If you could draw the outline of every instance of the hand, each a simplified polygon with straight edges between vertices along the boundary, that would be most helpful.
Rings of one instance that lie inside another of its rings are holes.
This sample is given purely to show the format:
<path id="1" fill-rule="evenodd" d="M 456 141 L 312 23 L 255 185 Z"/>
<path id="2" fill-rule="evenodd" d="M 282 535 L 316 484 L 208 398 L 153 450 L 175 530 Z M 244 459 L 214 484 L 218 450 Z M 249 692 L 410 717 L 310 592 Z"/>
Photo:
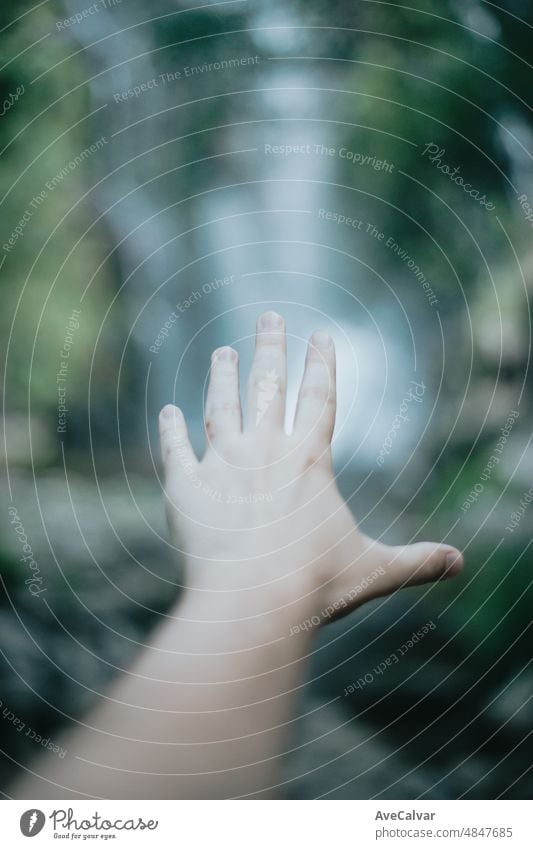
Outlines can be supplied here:
<path id="1" fill-rule="evenodd" d="M 332 339 L 322 331 L 315 332 L 310 340 L 292 434 L 284 431 L 286 384 L 286 342 L 283 318 L 269 311 L 258 319 L 255 355 L 248 383 L 247 414 L 244 424 L 240 401 L 237 351 L 225 346 L 213 352 L 205 415 L 208 450 L 200 463 L 191 448 L 183 415 L 177 407 L 166 405 L 159 418 L 169 523 L 174 544 L 185 555 L 188 574 L 187 585 L 195 590 L 237 593 L 245 605 L 254 602 L 254 611 L 279 609 L 296 603 L 314 620 L 329 621 L 368 600 L 404 587 L 454 576 L 462 567 L 462 555 L 453 547 L 432 542 L 392 547 L 375 541 L 361 533 L 336 486 L 331 454 L 336 405 L 335 352 Z"/>

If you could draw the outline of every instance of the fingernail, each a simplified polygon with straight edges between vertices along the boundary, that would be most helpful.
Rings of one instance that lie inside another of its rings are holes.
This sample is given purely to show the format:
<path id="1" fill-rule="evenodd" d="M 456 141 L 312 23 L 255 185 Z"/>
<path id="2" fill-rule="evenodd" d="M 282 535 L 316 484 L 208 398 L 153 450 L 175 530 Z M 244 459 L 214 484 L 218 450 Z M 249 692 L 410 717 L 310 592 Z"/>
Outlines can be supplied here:
<path id="1" fill-rule="evenodd" d="M 237 354 L 235 350 L 228 346 L 225 346 L 215 350 L 212 355 L 212 359 L 217 361 L 230 362 L 235 361 Z"/>
<path id="2" fill-rule="evenodd" d="M 331 337 L 325 332 L 320 330 L 316 330 L 313 334 L 311 338 L 313 345 L 324 348 L 331 345 Z"/>
<path id="3" fill-rule="evenodd" d="M 169 420 L 175 418 L 176 414 L 176 408 L 171 404 L 167 404 L 161 411 L 161 417 Z"/>
<path id="4" fill-rule="evenodd" d="M 445 571 L 443 577 L 448 578 L 454 577 L 461 571 L 463 564 L 463 557 L 461 553 L 455 550 L 447 554 L 445 561 Z"/>
<path id="5" fill-rule="evenodd" d="M 277 330 L 283 328 L 283 317 L 274 311 L 268 311 L 261 315 L 258 320 L 258 328 L 262 330 Z"/>

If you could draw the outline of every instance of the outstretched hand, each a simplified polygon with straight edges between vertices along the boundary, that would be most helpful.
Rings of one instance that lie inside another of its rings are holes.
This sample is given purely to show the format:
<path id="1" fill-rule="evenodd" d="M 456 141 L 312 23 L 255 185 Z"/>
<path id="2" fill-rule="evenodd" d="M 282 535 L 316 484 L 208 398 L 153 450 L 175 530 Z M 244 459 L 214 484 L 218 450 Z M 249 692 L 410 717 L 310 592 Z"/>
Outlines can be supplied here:
<path id="1" fill-rule="evenodd" d="M 174 544 L 186 557 L 188 586 L 193 589 L 240 593 L 244 601 L 262 595 L 261 609 L 274 610 L 299 601 L 316 622 L 342 615 L 361 603 L 404 587 L 451 577 L 462 569 L 462 555 L 449 545 L 427 542 L 392 547 L 370 539 L 361 532 L 336 486 L 331 453 L 336 406 L 335 351 L 332 338 L 319 330 L 310 338 L 292 433 L 284 431 L 287 370 L 286 338 L 283 318 L 271 311 L 258 318 L 255 355 L 248 381 L 246 415 L 240 407 L 238 352 L 227 346 L 213 352 L 205 412 L 207 451 L 200 462 L 192 451 L 182 411 L 171 404 L 164 408 L 159 419 L 169 521 Z"/>

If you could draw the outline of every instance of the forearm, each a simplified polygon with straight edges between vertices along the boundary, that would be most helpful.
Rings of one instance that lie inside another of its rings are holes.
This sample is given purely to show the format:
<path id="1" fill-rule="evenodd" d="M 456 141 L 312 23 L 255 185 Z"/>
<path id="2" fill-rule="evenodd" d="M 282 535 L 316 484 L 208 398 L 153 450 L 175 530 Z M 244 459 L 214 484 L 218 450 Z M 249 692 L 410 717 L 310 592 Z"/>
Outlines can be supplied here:
<path id="1" fill-rule="evenodd" d="M 298 693 L 304 678 L 310 638 L 305 631 L 289 637 L 291 625 L 296 624 L 309 613 L 307 603 L 298 601 L 278 610 L 265 593 L 243 603 L 242 593 L 188 592 L 156 634 L 135 665 L 100 702 L 83 725 L 72 731 L 63 745 L 69 751 L 66 759 L 60 761 L 49 752 L 33 769 L 40 777 L 27 776 L 12 792 L 18 798 L 69 798 L 73 796 L 112 798 L 198 798 L 274 796 L 279 779 L 280 756 L 283 752 Z"/>

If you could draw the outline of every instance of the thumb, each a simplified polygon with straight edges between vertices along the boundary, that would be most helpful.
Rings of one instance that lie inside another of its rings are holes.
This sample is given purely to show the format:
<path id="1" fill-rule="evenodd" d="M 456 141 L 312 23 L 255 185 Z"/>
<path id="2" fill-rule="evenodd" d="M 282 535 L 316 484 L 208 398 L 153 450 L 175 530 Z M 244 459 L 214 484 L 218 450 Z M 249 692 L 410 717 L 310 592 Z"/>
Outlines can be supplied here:
<path id="1" fill-rule="evenodd" d="M 459 550 L 449 545 L 432 542 L 423 542 L 402 546 L 389 546 L 364 536 L 365 562 L 371 564 L 377 575 L 358 598 L 358 605 L 379 596 L 385 596 L 404 588 L 438 581 L 456 576 L 463 568 L 463 557 Z"/>
<path id="2" fill-rule="evenodd" d="M 461 552 L 457 549 L 448 545 L 431 542 L 422 542 L 404 546 L 380 546 L 380 559 L 384 574 L 376 587 L 378 595 L 384 595 L 405 587 L 424 584 L 454 577 L 462 570 L 464 561 Z"/>
<path id="3" fill-rule="evenodd" d="M 459 573 L 463 566 L 463 556 L 459 550 L 449 545 L 432 542 L 423 542 L 402 546 L 388 546 L 363 534 L 359 534 L 359 556 L 353 561 L 353 550 L 351 563 L 343 572 L 341 583 L 345 593 L 340 592 L 338 583 L 335 589 L 335 599 L 348 596 L 351 600 L 350 604 L 343 606 L 338 613 L 331 615 L 333 619 L 342 617 L 355 608 L 375 598 L 389 595 L 402 588 L 433 582 L 453 577 Z"/>

